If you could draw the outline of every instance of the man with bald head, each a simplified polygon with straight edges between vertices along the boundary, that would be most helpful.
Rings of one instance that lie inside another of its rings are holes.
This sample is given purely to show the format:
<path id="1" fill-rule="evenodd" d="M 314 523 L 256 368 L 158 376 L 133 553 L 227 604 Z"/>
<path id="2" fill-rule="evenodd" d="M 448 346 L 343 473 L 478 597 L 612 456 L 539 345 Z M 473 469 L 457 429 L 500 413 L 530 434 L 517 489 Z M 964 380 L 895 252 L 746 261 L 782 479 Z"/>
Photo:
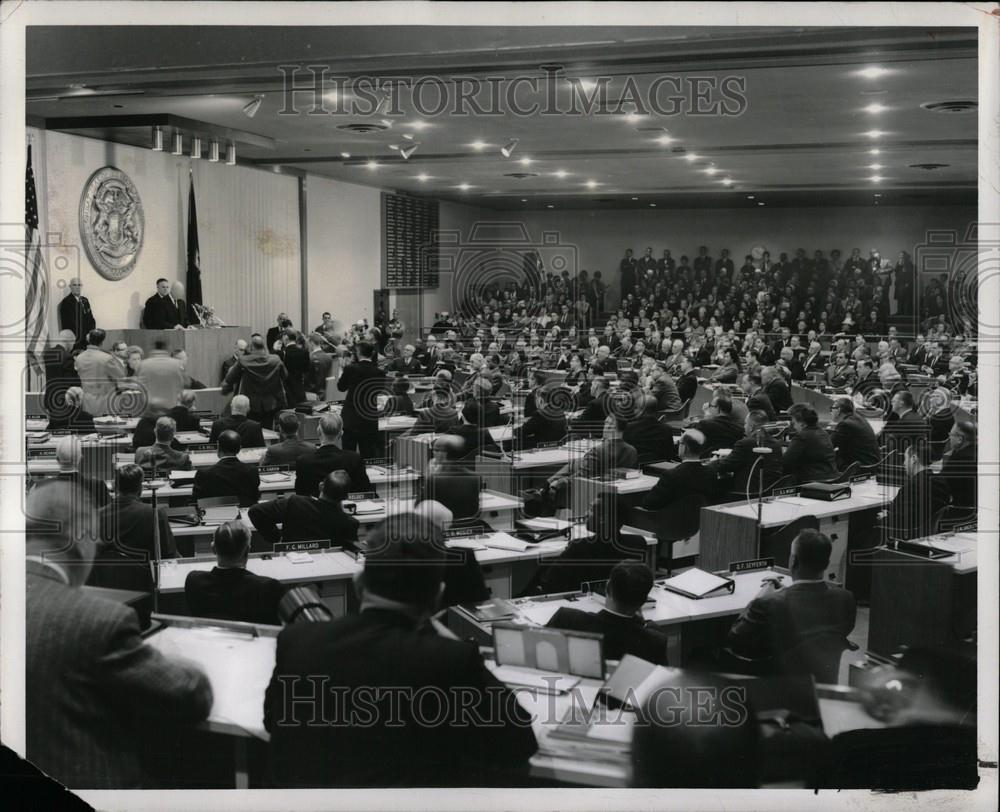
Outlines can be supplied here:
<path id="1" fill-rule="evenodd" d="M 357 452 L 342 449 L 343 421 L 338 414 L 325 414 L 319 422 L 320 446 L 313 452 L 300 456 L 295 463 L 296 480 L 295 485 L 295 493 L 306 496 L 317 496 L 320 484 L 330 472 L 341 470 L 347 472 L 351 482 L 350 492 L 360 492 L 373 490 L 363 459 Z"/>
<path id="2" fill-rule="evenodd" d="M 140 758 L 142 748 L 136 732 L 168 722 L 192 726 L 206 718 L 212 706 L 211 684 L 199 667 L 178 658 L 168 658 L 143 642 L 136 614 L 131 608 L 80 590 L 91 570 L 98 536 L 96 512 L 70 482 L 45 482 L 28 495 L 27 508 L 25 650 L 27 758 L 49 776 L 70 788 L 105 789 L 141 788 L 148 783 Z"/>
<path id="3" fill-rule="evenodd" d="M 235 431 L 240 437 L 243 447 L 260 447 L 265 445 L 261 424 L 255 420 L 249 419 L 250 401 L 246 395 L 235 395 L 230 404 L 231 415 L 217 419 L 213 423 L 208 442 L 215 442 L 223 431 Z"/>
<path id="4" fill-rule="evenodd" d="M 60 302 L 58 309 L 58 317 L 60 330 L 69 330 L 73 332 L 76 346 L 81 349 L 86 343 L 86 337 L 90 331 L 96 328 L 96 321 L 88 299 L 82 295 L 82 282 L 77 276 L 69 280 L 69 293 Z"/>
<path id="5" fill-rule="evenodd" d="M 156 421 L 154 430 L 155 434 L 155 442 L 150 446 L 139 447 L 135 453 L 135 464 L 145 470 L 150 470 L 166 474 L 173 470 L 191 470 L 191 461 L 188 454 L 172 447 L 172 443 L 176 432 L 176 424 L 172 417 L 166 416 L 160 416 Z"/>
<path id="6" fill-rule="evenodd" d="M 219 434 L 217 451 L 218 461 L 213 466 L 199 470 L 196 474 L 193 483 L 192 497 L 196 500 L 213 497 L 237 497 L 240 507 L 248 507 L 257 503 L 260 499 L 259 486 L 260 482 L 257 466 L 242 462 L 238 457 L 241 447 L 240 437 L 235 431 L 227 430 Z"/>
<path id="7" fill-rule="evenodd" d="M 110 499 L 107 487 L 102 480 L 88 476 L 80 470 L 83 458 L 81 441 L 78 436 L 70 435 L 60 439 L 56 448 L 56 459 L 58 466 L 57 479 L 71 483 L 89 496 L 91 503 L 97 508 L 101 508 L 107 505 Z"/>
<path id="8" fill-rule="evenodd" d="M 344 511 L 343 502 L 351 491 L 351 478 L 344 470 L 335 470 L 326 475 L 321 484 L 318 495 L 290 494 L 260 503 L 250 508 L 248 516 L 254 526 L 268 543 L 324 539 L 329 539 L 334 546 L 350 546 L 357 541 L 359 521 Z"/>

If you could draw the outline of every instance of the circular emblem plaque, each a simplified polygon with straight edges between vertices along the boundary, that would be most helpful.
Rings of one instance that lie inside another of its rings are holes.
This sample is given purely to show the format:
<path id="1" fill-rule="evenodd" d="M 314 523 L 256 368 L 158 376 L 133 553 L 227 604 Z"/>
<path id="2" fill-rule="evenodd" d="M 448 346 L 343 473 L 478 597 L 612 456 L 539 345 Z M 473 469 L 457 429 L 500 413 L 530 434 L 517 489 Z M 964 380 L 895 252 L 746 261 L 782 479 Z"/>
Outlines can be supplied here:
<path id="1" fill-rule="evenodd" d="M 94 267 L 104 278 L 115 281 L 122 279 L 132 272 L 141 249 L 144 235 L 144 219 L 142 206 L 136 187 L 128 176 L 117 168 L 108 166 L 98 170 L 90 177 L 84 189 L 80 206 L 80 231 L 87 256 Z"/>

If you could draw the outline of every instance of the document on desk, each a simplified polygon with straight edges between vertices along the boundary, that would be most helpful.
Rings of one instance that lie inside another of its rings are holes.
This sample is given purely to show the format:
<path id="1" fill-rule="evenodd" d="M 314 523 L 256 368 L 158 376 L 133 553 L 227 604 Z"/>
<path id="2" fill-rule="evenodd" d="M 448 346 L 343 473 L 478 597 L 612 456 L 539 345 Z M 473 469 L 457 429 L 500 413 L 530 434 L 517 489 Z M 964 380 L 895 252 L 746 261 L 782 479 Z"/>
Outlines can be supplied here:
<path id="1" fill-rule="evenodd" d="M 570 608 L 597 614 L 603 608 L 591 599 L 583 598 L 572 600 L 568 599 L 553 600 L 534 600 L 517 606 L 518 615 L 524 620 L 538 626 L 545 626 L 561 608 Z"/>
<path id="2" fill-rule="evenodd" d="M 532 545 L 505 532 L 498 532 L 485 537 L 483 543 L 490 548 L 506 550 L 519 552 L 523 552 L 530 548 Z"/>
<path id="3" fill-rule="evenodd" d="M 257 637 L 212 627 L 191 628 L 167 627 L 148 638 L 148 643 L 167 657 L 182 657 L 198 664 L 209 678 L 213 693 L 213 706 L 209 717 L 210 721 L 232 724 L 258 737 L 263 736 L 263 697 L 274 667 L 276 646 L 276 637 Z"/>
<path id="4" fill-rule="evenodd" d="M 786 504 L 801 507 L 808 507 L 815 506 L 816 502 L 815 500 L 810 500 L 798 497 L 782 497 L 775 500 L 774 501 L 781 504 Z"/>
<path id="5" fill-rule="evenodd" d="M 532 531 L 539 531 L 552 530 L 563 531 L 570 527 L 571 523 L 567 521 L 553 518 L 543 518 L 518 519 L 519 526 Z"/>
<path id="6" fill-rule="evenodd" d="M 291 479 L 291 475 L 286 472 L 269 472 L 261 474 L 259 478 L 261 483 L 268 483 L 272 484 L 289 482 Z"/>
<path id="7" fill-rule="evenodd" d="M 551 672 L 500 665 L 493 667 L 492 672 L 497 679 L 506 684 L 533 688 L 541 692 L 557 694 L 566 693 L 581 681 L 579 677 Z"/>
<path id="8" fill-rule="evenodd" d="M 386 503 L 382 500 L 360 500 L 355 503 L 356 508 L 355 513 L 359 515 L 374 514 L 386 511 Z"/>

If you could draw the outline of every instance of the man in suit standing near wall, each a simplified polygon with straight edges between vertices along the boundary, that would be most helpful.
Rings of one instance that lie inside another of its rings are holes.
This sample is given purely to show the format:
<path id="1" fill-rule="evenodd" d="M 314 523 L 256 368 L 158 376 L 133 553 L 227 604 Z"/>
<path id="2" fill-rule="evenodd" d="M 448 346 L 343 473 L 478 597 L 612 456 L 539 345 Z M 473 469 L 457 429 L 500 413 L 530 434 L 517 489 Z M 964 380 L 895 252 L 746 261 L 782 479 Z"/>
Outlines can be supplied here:
<path id="1" fill-rule="evenodd" d="M 39 484 L 28 497 L 26 600 L 26 708 L 27 758 L 47 774 L 70 788 L 105 789 L 142 788 L 147 781 L 140 760 L 139 730 L 168 722 L 194 725 L 207 717 L 212 705 L 212 690 L 206 675 L 192 663 L 166 657 L 142 641 L 137 615 L 130 607 L 85 593 L 79 588 L 87 579 L 93 562 L 98 530 L 96 513 L 69 482 Z"/>
<path id="2" fill-rule="evenodd" d="M 83 348 L 86 343 L 86 338 L 90 331 L 96 328 L 96 321 L 88 299 L 82 295 L 82 281 L 75 276 L 69 283 L 70 293 L 60 301 L 58 308 L 58 317 L 60 330 L 70 330 L 74 333 L 76 348 Z"/>
<path id="3" fill-rule="evenodd" d="M 372 458 L 384 456 L 378 447 L 378 419 L 377 394 L 387 391 L 384 372 L 374 363 L 375 349 L 371 343 L 363 340 L 358 346 L 358 360 L 345 367 L 337 384 L 338 390 L 346 393 L 342 414 L 344 424 L 343 447 L 347 450 L 358 450 L 363 458 Z"/>

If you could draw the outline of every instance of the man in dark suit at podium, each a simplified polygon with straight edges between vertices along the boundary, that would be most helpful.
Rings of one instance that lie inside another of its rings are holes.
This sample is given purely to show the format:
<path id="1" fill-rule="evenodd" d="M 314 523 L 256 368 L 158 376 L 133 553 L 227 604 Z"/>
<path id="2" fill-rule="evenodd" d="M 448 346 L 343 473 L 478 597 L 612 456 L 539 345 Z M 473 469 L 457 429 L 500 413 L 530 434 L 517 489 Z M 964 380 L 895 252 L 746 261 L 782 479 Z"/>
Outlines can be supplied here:
<path id="1" fill-rule="evenodd" d="M 146 329 L 172 329 L 185 326 L 177 301 L 171 294 L 171 286 L 169 281 L 163 277 L 156 281 L 157 293 L 146 300 L 143 311 L 142 326 Z"/>
<path id="2" fill-rule="evenodd" d="M 58 315 L 60 330 L 71 330 L 74 334 L 77 347 L 81 348 L 86 345 L 86 338 L 89 332 L 96 328 L 96 322 L 88 299 L 82 295 L 82 281 L 74 276 L 69 283 L 70 293 L 62 299 L 58 307 Z"/>

